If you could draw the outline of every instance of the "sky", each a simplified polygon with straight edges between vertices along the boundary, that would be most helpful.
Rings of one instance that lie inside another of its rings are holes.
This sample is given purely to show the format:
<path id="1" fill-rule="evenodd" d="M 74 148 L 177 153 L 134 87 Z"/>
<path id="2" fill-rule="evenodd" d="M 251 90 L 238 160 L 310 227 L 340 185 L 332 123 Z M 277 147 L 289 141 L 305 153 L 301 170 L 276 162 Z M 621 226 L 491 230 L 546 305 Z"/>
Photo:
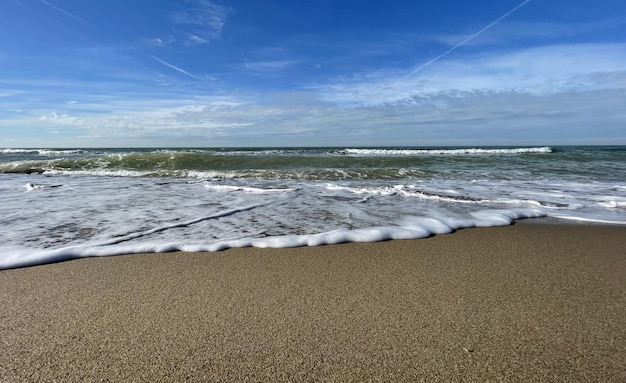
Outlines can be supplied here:
<path id="1" fill-rule="evenodd" d="M 626 144 L 626 2 L 622 0 L 314 0 L 0 0 L 0 147 L 208 147 L 241 146 L 370 146 Z"/>

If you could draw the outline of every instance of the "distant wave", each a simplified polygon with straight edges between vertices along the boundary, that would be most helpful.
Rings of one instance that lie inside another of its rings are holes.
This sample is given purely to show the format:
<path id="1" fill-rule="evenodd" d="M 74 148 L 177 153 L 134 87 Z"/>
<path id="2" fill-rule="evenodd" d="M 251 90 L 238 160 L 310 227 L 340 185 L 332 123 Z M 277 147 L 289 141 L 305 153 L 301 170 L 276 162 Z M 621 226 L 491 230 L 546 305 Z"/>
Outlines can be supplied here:
<path id="1" fill-rule="evenodd" d="M 554 150 L 550 147 L 529 147 L 525 148 L 468 148 L 446 149 L 351 149 L 349 148 L 342 151 L 348 155 L 365 156 L 402 156 L 425 155 L 481 155 L 514 154 L 537 153 L 550 153 Z"/>
<path id="2" fill-rule="evenodd" d="M 0 149 L 0 153 L 5 154 L 37 154 L 43 156 L 69 155 L 74 154 L 82 154 L 86 152 L 81 149 L 56 150 L 50 149 L 20 149 L 6 148 L 4 149 Z"/>

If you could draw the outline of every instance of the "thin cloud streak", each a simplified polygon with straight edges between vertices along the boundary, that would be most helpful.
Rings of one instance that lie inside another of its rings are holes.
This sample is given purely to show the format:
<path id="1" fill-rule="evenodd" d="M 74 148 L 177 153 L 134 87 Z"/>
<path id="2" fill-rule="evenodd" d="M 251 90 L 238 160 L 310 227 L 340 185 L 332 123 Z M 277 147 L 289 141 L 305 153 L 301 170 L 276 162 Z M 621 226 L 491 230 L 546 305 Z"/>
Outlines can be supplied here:
<path id="1" fill-rule="evenodd" d="M 421 65 L 403 77 L 405 79 L 413 75 L 425 67 L 426 67 L 449 54 L 458 48 L 464 45 L 488 29 L 492 27 L 497 24 L 520 8 L 532 0 L 526 0 L 521 3 L 503 15 L 480 30 L 467 38 L 450 49 L 442 54 L 436 57 Z"/>
<path id="2" fill-rule="evenodd" d="M 42 3 L 56 10 L 57 11 L 77 20 L 86 24 L 89 24 L 86 20 L 70 12 L 51 3 L 45 0 L 38 0 Z"/>
<path id="3" fill-rule="evenodd" d="M 204 82 L 204 80 L 198 76 L 194 75 L 187 71 L 181 68 L 167 62 L 159 58 L 152 55 L 149 55 L 149 57 L 162 64 L 191 78 Z"/>

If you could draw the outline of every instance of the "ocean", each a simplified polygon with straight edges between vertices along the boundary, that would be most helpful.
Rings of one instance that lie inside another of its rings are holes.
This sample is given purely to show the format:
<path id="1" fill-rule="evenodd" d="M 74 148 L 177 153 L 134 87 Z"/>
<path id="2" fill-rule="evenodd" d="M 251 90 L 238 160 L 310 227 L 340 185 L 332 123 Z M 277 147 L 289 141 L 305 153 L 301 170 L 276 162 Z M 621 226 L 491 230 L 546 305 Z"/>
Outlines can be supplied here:
<path id="1" fill-rule="evenodd" d="M 172 251 L 215 251 L 235 247 L 289 247 L 418 238 L 447 233 L 463 228 L 510 225 L 515 219 L 551 217 L 569 221 L 626 224 L 626 146 L 537 147 L 248 148 L 0 149 L 0 270 L 85 257 Z"/>

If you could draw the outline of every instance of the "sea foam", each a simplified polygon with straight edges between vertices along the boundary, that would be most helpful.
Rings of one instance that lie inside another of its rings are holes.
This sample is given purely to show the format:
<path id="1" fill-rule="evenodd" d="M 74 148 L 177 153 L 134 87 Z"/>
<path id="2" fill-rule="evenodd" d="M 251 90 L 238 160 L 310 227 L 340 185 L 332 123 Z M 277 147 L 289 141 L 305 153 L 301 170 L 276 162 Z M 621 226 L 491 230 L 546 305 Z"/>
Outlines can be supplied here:
<path id="1" fill-rule="evenodd" d="M 428 237 L 432 235 L 450 233 L 459 229 L 475 227 L 504 226 L 509 225 L 517 219 L 543 217 L 547 214 L 541 209 L 495 210 L 480 211 L 473 213 L 474 219 L 457 220 L 450 218 L 428 218 L 408 217 L 404 219 L 402 225 L 373 227 L 350 230 L 339 229 L 321 233 L 301 235 L 284 235 L 261 238 L 248 237 L 196 243 L 175 242 L 165 243 L 140 243 L 132 245 L 123 245 L 124 242 L 173 228 L 187 226 L 205 220 L 228 216 L 238 212 L 252 209 L 258 206 L 250 206 L 226 211 L 217 214 L 163 227 L 159 227 L 90 245 L 72 246 L 46 251 L 29 251 L 23 248 L 6 249 L 7 251 L 0 259 L 0 269 L 6 269 L 58 262 L 81 258 L 143 253 L 155 253 L 179 251 L 196 252 L 211 252 L 224 250 L 230 248 L 256 247 L 263 248 L 288 248 L 308 246 L 317 246 L 357 242 L 376 242 L 388 240 L 417 239 Z"/>
<path id="2" fill-rule="evenodd" d="M 552 153 L 552 147 L 544 147 L 505 148 L 469 148 L 447 149 L 367 149 L 349 148 L 344 150 L 345 154 L 360 156 L 404 156 L 437 155 L 493 155 L 512 154 L 535 153 Z"/>

